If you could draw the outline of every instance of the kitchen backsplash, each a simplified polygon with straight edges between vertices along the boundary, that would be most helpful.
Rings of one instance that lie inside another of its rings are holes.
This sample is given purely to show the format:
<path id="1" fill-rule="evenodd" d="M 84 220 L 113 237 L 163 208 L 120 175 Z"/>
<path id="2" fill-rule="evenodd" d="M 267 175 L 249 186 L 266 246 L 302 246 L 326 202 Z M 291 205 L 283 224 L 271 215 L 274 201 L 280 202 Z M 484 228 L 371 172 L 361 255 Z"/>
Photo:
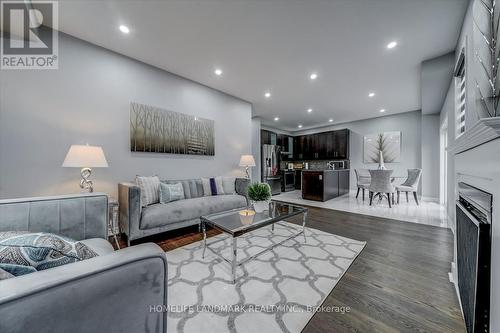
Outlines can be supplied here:
<path id="1" fill-rule="evenodd" d="M 289 163 L 306 165 L 304 163 L 308 163 L 310 171 L 311 170 L 323 170 L 328 169 L 328 162 L 331 160 L 311 160 L 309 161 L 281 161 L 280 164 L 280 170 L 286 170 L 288 169 L 288 165 Z M 345 168 L 348 169 L 349 167 L 349 160 L 345 160 Z"/>

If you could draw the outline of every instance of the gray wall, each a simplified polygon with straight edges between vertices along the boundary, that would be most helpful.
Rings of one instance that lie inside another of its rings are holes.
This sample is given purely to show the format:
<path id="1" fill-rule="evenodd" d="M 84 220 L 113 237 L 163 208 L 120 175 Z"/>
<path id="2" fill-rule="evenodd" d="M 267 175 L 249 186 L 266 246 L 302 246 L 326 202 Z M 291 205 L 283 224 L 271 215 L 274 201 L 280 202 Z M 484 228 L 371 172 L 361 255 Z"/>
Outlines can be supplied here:
<path id="1" fill-rule="evenodd" d="M 449 83 L 453 75 L 455 59 L 455 54 L 454 51 L 445 55 L 422 62 L 421 69 L 421 102 L 422 114 L 438 114 L 440 113 L 449 88 Z"/>
<path id="2" fill-rule="evenodd" d="M 243 175 L 242 169 L 238 167 L 240 154 L 251 154 L 251 105 L 245 102 L 207 87 L 66 35 L 60 34 L 59 70 L 25 71 L 0 71 L 0 198 L 79 192 L 79 169 L 62 168 L 61 165 L 70 144 L 87 144 L 103 146 L 110 168 L 94 170 L 93 178 L 96 191 L 103 191 L 115 197 L 118 182 L 134 179 L 135 175 L 157 175 L 169 179 L 221 175 Z M 129 104 L 133 101 L 215 120 L 216 155 L 211 157 L 144 153 L 131 153 L 129 147 Z"/>
<path id="3" fill-rule="evenodd" d="M 402 131 L 401 163 L 386 163 L 386 167 L 394 170 L 394 176 L 406 176 L 408 168 L 420 168 L 422 152 L 421 149 L 421 111 L 415 111 L 365 120 L 346 123 L 325 127 L 318 129 L 302 131 L 293 133 L 294 135 L 307 134 L 340 129 L 347 128 L 351 130 L 350 143 L 351 183 L 351 189 L 356 189 L 356 183 L 354 169 L 359 168 L 376 168 L 378 164 L 363 164 L 363 137 L 368 134 L 390 131 Z M 435 171 L 439 173 L 439 169 Z"/>
<path id="4" fill-rule="evenodd" d="M 252 154 L 254 157 L 256 163 L 256 167 L 251 168 L 251 172 L 252 182 L 256 182 L 261 180 L 261 119 L 258 117 L 254 117 L 252 120 Z"/>
<path id="5" fill-rule="evenodd" d="M 429 199 L 431 198 L 437 202 L 439 199 L 440 169 L 440 114 L 434 114 L 432 115 L 422 115 L 421 129 L 422 133 L 421 136 L 422 148 L 422 162 L 421 167 L 423 171 L 422 176 L 422 195 Z"/>

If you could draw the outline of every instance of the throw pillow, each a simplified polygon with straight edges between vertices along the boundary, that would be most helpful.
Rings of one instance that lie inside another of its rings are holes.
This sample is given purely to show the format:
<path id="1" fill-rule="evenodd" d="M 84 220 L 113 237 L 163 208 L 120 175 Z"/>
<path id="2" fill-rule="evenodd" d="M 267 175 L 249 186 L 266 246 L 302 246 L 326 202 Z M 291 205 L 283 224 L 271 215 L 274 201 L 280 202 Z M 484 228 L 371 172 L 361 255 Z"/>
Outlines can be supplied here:
<path id="1" fill-rule="evenodd" d="M 225 194 L 225 193 L 223 185 L 222 177 L 216 177 L 215 179 L 216 195 L 221 195 Z"/>
<path id="2" fill-rule="evenodd" d="M 0 232 L 0 267 L 15 276 L 59 266 L 95 257 L 98 255 L 95 252 L 83 243 L 62 236 L 40 232 L 36 233 L 24 231 L 9 231 L 7 232 Z"/>
<path id="3" fill-rule="evenodd" d="M 204 196 L 208 196 L 224 194 L 224 191 L 221 177 L 218 177 L 214 178 L 202 178 L 202 181 Z"/>
<path id="4" fill-rule="evenodd" d="M 236 190 L 235 185 L 236 177 L 222 177 L 222 183 L 225 195 L 226 194 L 236 194 Z"/>
<path id="5" fill-rule="evenodd" d="M 159 192 L 160 199 L 160 203 L 166 203 L 178 200 L 181 200 L 185 198 L 184 193 L 184 191 L 182 183 L 170 184 L 161 183 L 160 186 L 160 194 Z"/>
<path id="6" fill-rule="evenodd" d="M 212 194 L 210 185 L 210 181 L 209 178 L 201 178 L 203 189 L 203 195 L 206 196 L 211 196 Z"/>
<path id="7" fill-rule="evenodd" d="M 136 176 L 136 184 L 140 187 L 141 193 L 141 203 L 142 207 L 144 207 L 152 204 L 159 203 L 160 179 L 156 176 L 146 177 L 140 176 Z"/>

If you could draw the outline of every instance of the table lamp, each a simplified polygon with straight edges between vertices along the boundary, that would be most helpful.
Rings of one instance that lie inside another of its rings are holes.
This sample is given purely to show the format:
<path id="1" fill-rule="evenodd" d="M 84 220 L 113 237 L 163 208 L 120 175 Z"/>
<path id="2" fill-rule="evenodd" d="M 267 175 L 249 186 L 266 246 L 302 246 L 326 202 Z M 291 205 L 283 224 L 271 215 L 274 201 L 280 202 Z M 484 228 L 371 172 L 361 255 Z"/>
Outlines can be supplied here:
<path id="1" fill-rule="evenodd" d="M 81 175 L 80 188 L 89 192 L 93 192 L 93 183 L 89 179 L 91 172 L 91 167 L 109 167 L 102 148 L 98 146 L 80 145 L 71 145 L 62 165 L 64 167 L 77 167 L 81 168 Z"/>
<path id="2" fill-rule="evenodd" d="M 242 155 L 240 159 L 239 166 L 241 167 L 245 167 L 246 176 L 249 180 L 250 178 L 249 171 L 249 167 L 254 167 L 256 166 L 254 158 L 252 155 Z"/>

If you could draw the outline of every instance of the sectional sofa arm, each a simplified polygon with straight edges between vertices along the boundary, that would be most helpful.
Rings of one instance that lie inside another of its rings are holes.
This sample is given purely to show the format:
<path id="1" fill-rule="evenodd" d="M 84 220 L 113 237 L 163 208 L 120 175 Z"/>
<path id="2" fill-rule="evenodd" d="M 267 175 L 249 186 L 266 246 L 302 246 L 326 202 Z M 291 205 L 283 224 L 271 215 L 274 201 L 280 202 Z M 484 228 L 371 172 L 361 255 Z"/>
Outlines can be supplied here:
<path id="1" fill-rule="evenodd" d="M 147 243 L 117 251 L 110 254 L 6 280 L 0 282 L 0 332 L 8 333 L 47 332 L 166 332 L 166 312 L 157 311 L 159 305 L 167 305 L 167 263 L 165 253 L 155 244 Z"/>
<path id="2" fill-rule="evenodd" d="M 236 193 L 240 195 L 245 196 L 247 200 L 247 204 L 251 203 L 250 202 L 248 196 L 248 187 L 250 184 L 250 179 L 246 178 L 236 178 L 235 183 L 235 185 Z"/>
<path id="3" fill-rule="evenodd" d="M 118 186 L 119 214 L 119 218 L 121 230 L 126 233 L 129 238 L 133 231 L 133 230 L 138 229 L 141 217 L 142 212 L 141 199 L 141 192 L 140 188 L 136 184 L 130 183 L 119 183 Z"/>

